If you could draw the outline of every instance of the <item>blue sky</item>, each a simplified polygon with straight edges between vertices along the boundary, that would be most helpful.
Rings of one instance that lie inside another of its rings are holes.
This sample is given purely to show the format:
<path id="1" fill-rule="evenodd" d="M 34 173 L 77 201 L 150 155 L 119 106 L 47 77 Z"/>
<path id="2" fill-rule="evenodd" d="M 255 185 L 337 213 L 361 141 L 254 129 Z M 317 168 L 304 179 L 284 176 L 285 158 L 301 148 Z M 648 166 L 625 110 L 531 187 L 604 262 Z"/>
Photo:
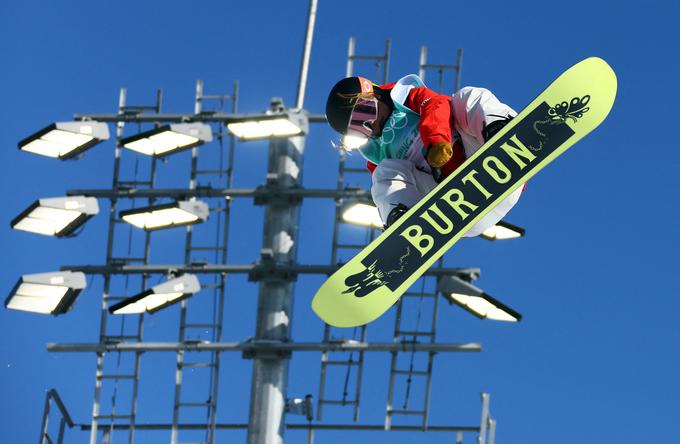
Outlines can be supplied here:
<path id="1" fill-rule="evenodd" d="M 618 75 L 619 91 L 612 113 L 602 125 L 530 182 L 525 195 L 507 220 L 527 228 L 527 237 L 506 243 L 464 240 L 445 256 L 447 267 L 481 267 L 479 286 L 525 315 L 522 323 L 511 325 L 481 321 L 458 309 L 441 303 L 437 338 L 443 342 L 481 342 L 484 353 L 436 356 L 431 424 L 475 425 L 479 420 L 479 392 L 490 391 L 492 412 L 498 422 L 497 443 L 669 442 L 674 439 L 679 394 L 677 348 L 680 338 L 676 248 L 680 240 L 677 228 L 680 155 L 673 138 L 680 71 L 676 58 L 679 5 L 672 1 L 624 2 L 467 2 L 343 1 L 320 0 L 305 108 L 321 114 L 329 88 L 344 75 L 348 37 L 356 36 L 358 53 L 380 54 L 388 37 L 392 40 L 391 80 L 417 71 L 420 46 L 427 45 L 430 63 L 453 64 L 457 48 L 464 48 L 462 84 L 487 87 L 518 111 L 562 71 L 585 57 L 596 55 L 608 61 Z M 115 112 L 119 87 L 127 87 L 129 104 L 150 104 L 158 87 L 164 89 L 164 111 L 191 113 L 195 81 L 202 78 L 207 94 L 229 93 L 233 80 L 241 82 L 240 112 L 261 112 L 275 95 L 294 105 L 308 2 L 124 2 L 5 2 L 0 17 L 4 69 L 0 73 L 5 106 L 0 110 L 4 200 L 0 236 L 5 252 L 0 269 L 0 286 L 8 293 L 21 274 L 53 271 L 66 264 L 103 264 L 108 203 L 101 200 L 102 211 L 76 239 L 54 239 L 10 230 L 9 221 L 37 198 L 63 195 L 69 189 L 111 186 L 113 142 L 98 145 L 79 161 L 62 162 L 17 151 L 16 142 L 53 121 L 68 120 L 76 113 Z M 102 277 L 91 277 L 73 312 L 55 318 L 0 309 L 2 414 L 0 419 L 6 442 L 35 442 L 46 389 L 57 388 L 77 422 L 88 423 L 94 384 L 95 355 L 47 353 L 47 342 L 97 342 Z M 175 357 L 171 354 L 145 355 L 142 360 L 138 422 L 167 422 L 171 420 Z M 314 200 L 303 204 L 299 262 L 327 264 L 330 259 L 333 204 Z M 251 363 L 234 354 L 224 354 L 222 363 L 219 422 L 246 422 Z M 229 263 L 251 263 L 260 256 L 262 209 L 245 198 L 233 204 Z M 238 275 L 229 278 L 223 340 L 239 341 L 253 335 L 257 286 Z M 335 137 L 328 127 L 314 124 L 306 143 L 304 187 L 334 188 L 338 158 L 330 143 Z M 361 423 L 383 422 L 390 355 L 377 354 L 367 359 Z M 306 276 L 297 281 L 293 338 L 298 341 L 321 340 L 323 327 L 308 305 L 322 278 Z M 265 182 L 267 143 L 255 142 L 236 145 L 234 187 L 251 188 Z M 301 396 L 318 391 L 319 354 L 300 354 L 291 362 L 290 396 Z M 177 341 L 178 310 L 176 306 L 146 319 L 145 336 L 148 340 Z M 183 257 L 183 231 L 154 235 L 152 263 L 180 262 Z M 188 153 L 175 155 L 159 167 L 159 186 L 185 186 L 188 182 Z M 440 434 L 374 434 L 356 435 L 357 441 L 435 443 L 454 439 Z M 369 327 L 369 340 L 391 341 L 393 311 Z M 139 434 L 135 442 L 168 442 L 167 434 Z M 317 442 L 346 442 L 341 433 L 317 433 Z M 125 175 L 145 165 L 129 153 L 124 163 Z M 342 410 L 328 411 L 328 422 L 349 421 L 350 415 Z M 218 434 L 222 442 L 243 440 L 242 431 Z M 67 442 L 86 442 L 87 434 L 71 430 Z M 374 78 L 375 67 L 357 64 L 356 72 Z M 205 159 L 216 161 L 217 144 L 204 147 Z M 286 433 L 290 443 L 304 440 L 302 433 Z M 436 88 L 436 74 L 430 71 L 425 82 Z M 208 306 L 212 296 L 205 291 L 200 303 Z"/>

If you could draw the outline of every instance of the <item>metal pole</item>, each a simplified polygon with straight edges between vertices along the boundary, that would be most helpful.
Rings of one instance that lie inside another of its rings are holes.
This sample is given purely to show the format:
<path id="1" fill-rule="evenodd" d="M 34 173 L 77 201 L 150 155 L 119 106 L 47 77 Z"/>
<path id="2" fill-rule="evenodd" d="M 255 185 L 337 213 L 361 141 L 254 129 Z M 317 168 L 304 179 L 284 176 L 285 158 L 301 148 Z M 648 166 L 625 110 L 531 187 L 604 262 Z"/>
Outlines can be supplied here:
<path id="1" fill-rule="evenodd" d="M 478 444 L 486 444 L 487 435 L 487 431 L 489 416 L 489 393 L 481 393 L 482 405 L 482 411 L 480 429 L 478 440 Z"/>
<path id="2" fill-rule="evenodd" d="M 390 53 L 391 45 L 391 40 L 387 38 L 386 42 L 385 53 L 383 71 L 383 82 L 386 83 L 388 82 L 389 70 Z"/>
<path id="3" fill-rule="evenodd" d="M 288 373 L 289 357 L 275 354 L 256 354 L 254 356 L 253 364 L 248 435 L 248 444 L 282 444 L 285 426 L 284 419 Z M 273 340 L 290 341 L 293 310 L 293 282 L 274 278 L 264 275 L 260 283 L 255 336 L 255 340 Z M 297 233 L 300 204 L 283 204 L 270 201 L 265 208 L 263 242 L 263 253 L 270 255 L 274 261 L 287 264 L 295 264 L 297 251 Z M 290 138 L 275 138 L 270 141 L 267 181 L 276 190 L 283 190 L 301 185 L 302 180 L 301 176 L 305 138 L 300 136 Z M 272 109 L 279 109 L 284 105 L 279 101 L 272 100 Z"/>
<path id="4" fill-rule="evenodd" d="M 426 72 L 425 68 L 427 57 L 427 47 L 422 45 L 421 49 L 419 67 L 419 76 L 424 83 L 425 79 L 425 76 Z"/>
<path id="5" fill-rule="evenodd" d="M 142 353 L 136 351 L 133 377 L 132 382 L 132 394 L 130 416 L 129 444 L 134 444 L 135 430 L 139 388 L 139 379 Z M 151 242 L 151 232 L 146 232 L 144 238 L 144 249 L 143 264 L 149 264 Z M 149 187 L 154 189 L 156 176 L 158 159 L 154 157 L 151 161 L 149 179 Z M 137 318 L 137 333 L 139 342 L 143 341 L 142 336 L 143 332 L 144 314 L 140 314 Z M 155 112 L 160 114 L 162 107 L 163 91 L 160 87 L 156 92 L 156 101 Z M 141 278 L 141 291 L 145 290 L 147 286 L 148 275 L 144 274 Z M 149 197 L 147 203 L 149 206 L 153 205 L 155 198 Z M 156 123 L 156 127 L 160 126 Z"/>
<path id="6" fill-rule="evenodd" d="M 283 274 L 290 276 L 297 274 L 313 274 L 330 275 L 339 269 L 341 265 L 329 265 L 273 264 L 268 266 L 253 264 L 197 264 L 170 264 L 136 265 L 67 265 L 60 267 L 61 270 L 78 271 L 91 275 L 132 274 L 166 274 L 170 271 L 201 274 L 218 274 L 222 273 L 237 274 Z M 470 279 L 476 279 L 480 273 L 478 268 L 432 268 L 423 273 L 423 276 L 438 276 L 453 275 Z"/>
<path id="7" fill-rule="evenodd" d="M 48 421 L 50 410 L 50 398 L 51 392 L 48 392 L 46 396 L 44 410 L 40 436 L 39 444 L 44 444 L 48 429 Z"/>
<path id="8" fill-rule="evenodd" d="M 346 432 L 355 431 L 372 431 L 379 432 L 384 431 L 384 425 L 380 424 L 335 424 L 301 423 L 294 424 L 286 424 L 285 428 L 289 430 L 321 430 L 325 431 L 336 430 L 341 430 Z M 456 432 L 460 434 L 462 444 L 462 437 L 463 433 L 468 432 L 472 433 L 479 432 L 479 426 L 432 426 L 428 427 L 428 432 L 446 432 L 444 433 Z M 173 424 L 150 423 L 137 425 L 137 429 L 146 431 L 155 430 L 169 430 Z M 248 424 L 238 423 L 217 423 L 215 429 L 222 430 L 238 430 L 247 428 Z M 393 425 L 391 431 L 402 432 L 422 432 L 422 426 Z M 180 430 L 201 430 L 205 428 L 205 424 L 200 423 L 179 424 Z M 125 430 L 130 426 L 127 424 L 120 423 L 111 425 L 110 429 L 115 430 Z M 79 424 L 80 430 L 88 430 L 90 426 L 87 424 Z"/>
<path id="9" fill-rule="evenodd" d="M 457 92 L 460 88 L 460 82 L 462 66 L 462 59 L 463 49 L 459 47 L 457 55 L 456 74 L 455 87 L 454 92 Z"/>
<path id="10" fill-rule="evenodd" d="M 90 435 L 90 444 L 97 444 L 97 429 L 99 418 L 102 386 L 103 382 L 104 366 L 104 352 L 98 352 L 97 357 L 95 380 L 95 389 L 91 421 L 92 427 Z M 103 295 L 102 299 L 100 323 L 100 333 L 99 342 L 104 343 L 106 334 L 108 299 L 110 295 L 111 279 L 111 275 L 107 273 L 104 277 Z M 112 185 L 114 192 L 118 190 L 118 184 L 120 169 L 122 148 L 120 142 L 123 136 L 124 122 L 118 121 L 116 127 L 116 142 L 114 154 L 113 185 Z M 111 264 L 113 256 L 113 250 L 115 230 L 116 209 L 117 197 L 113 196 L 110 201 L 108 234 L 107 245 L 106 260 L 107 266 Z M 122 113 L 126 103 L 127 90 L 121 87 L 119 95 L 119 114 Z"/>
<path id="11" fill-rule="evenodd" d="M 353 73 L 353 68 L 355 52 L 355 48 L 356 42 L 355 37 L 350 37 L 348 45 L 348 56 L 346 70 L 346 77 L 352 77 Z"/>
<path id="12" fill-rule="evenodd" d="M 199 115 L 202 111 L 203 89 L 203 81 L 199 79 L 199 80 L 196 81 L 196 93 L 195 104 L 194 113 Z"/>
<path id="13" fill-rule="evenodd" d="M 297 109 L 302 109 L 304 105 L 304 101 L 305 95 L 311 50 L 313 38 L 317 6 L 317 0 L 310 0 L 310 3 L 308 17 L 308 22 L 305 39 L 302 61 L 301 62 L 300 73 L 296 106 Z"/>
<path id="14" fill-rule="evenodd" d="M 47 343 L 47 352 L 129 352 L 133 351 L 146 352 L 176 352 L 180 350 L 208 352 L 212 351 L 227 352 L 241 352 L 251 355 L 258 355 L 289 354 L 293 352 L 321 352 L 325 351 L 342 352 L 424 352 L 433 353 L 456 352 L 481 352 L 482 348 L 480 343 L 433 343 L 406 341 L 402 342 L 388 342 L 384 343 L 347 341 L 315 342 L 297 342 L 277 340 L 261 340 L 263 341 L 229 342 L 184 342 L 180 343 L 158 342 L 122 342 L 100 343 Z"/>
<path id="15" fill-rule="evenodd" d="M 221 354 L 217 349 L 214 354 L 213 382 L 211 400 L 213 403 L 209 420 L 210 431 L 209 438 L 212 444 L 215 440 L 217 417 L 217 402 L 219 391 L 219 375 Z M 222 337 L 226 284 L 227 274 L 220 274 L 219 301 L 218 300 L 216 328 L 214 340 L 221 343 Z M 229 232 L 231 212 L 231 200 L 226 199 L 225 204 L 224 221 L 222 233 L 223 245 L 223 249 L 221 253 L 221 264 L 227 264 L 229 241 Z M 233 171 L 235 143 L 236 139 L 234 135 L 229 136 L 229 146 L 226 176 L 226 187 L 231 189 L 233 182 Z M 238 108 L 239 86 L 239 82 L 234 79 L 231 98 L 232 106 L 231 112 L 236 113 Z"/>
<path id="16" fill-rule="evenodd" d="M 60 423 L 57 441 L 58 444 L 63 444 L 63 440 L 64 436 L 66 422 L 63 418 L 60 421 Z"/>
<path id="17" fill-rule="evenodd" d="M 355 423 L 359 421 L 359 410 L 361 395 L 361 391 L 363 375 L 364 353 L 360 351 L 359 356 L 359 363 L 357 367 L 357 377 L 355 391 L 355 405 L 353 419 Z M 363 325 L 361 328 L 361 342 L 366 342 L 366 332 L 367 326 Z"/>
<path id="18" fill-rule="evenodd" d="M 251 198 L 272 197 L 271 190 L 261 187 L 254 189 L 239 189 L 202 186 L 195 189 L 160 189 L 122 188 L 117 190 L 105 189 L 82 189 L 68 190 L 66 195 L 82 195 L 93 197 L 113 199 L 117 197 L 132 198 L 164 198 L 162 197 L 181 199 L 195 197 Z M 322 198 L 367 200 L 371 198 L 370 190 L 358 188 L 350 188 L 341 190 L 333 189 L 312 189 L 296 188 L 276 192 L 276 197 L 297 198 Z"/>
<path id="19" fill-rule="evenodd" d="M 386 408 L 385 423 L 385 430 L 390 430 L 391 426 L 394 396 L 395 373 L 398 356 L 398 350 L 394 350 L 391 354 L 390 374 L 388 386 L 388 392 Z M 395 324 L 393 342 L 397 342 L 399 339 L 399 327 L 401 320 L 401 316 L 403 305 L 403 299 L 400 299 L 397 303 L 397 308 L 395 318 Z"/>
<path id="20" fill-rule="evenodd" d="M 489 433 L 488 431 L 489 436 L 488 440 L 488 444 L 495 444 L 495 440 L 496 420 L 490 418 L 489 421 Z"/>
<path id="21" fill-rule="evenodd" d="M 142 123 L 171 122 L 183 123 L 192 122 L 220 122 L 224 123 L 241 122 L 255 120 L 275 119 L 279 116 L 275 114 L 254 113 L 242 114 L 208 113 L 203 113 L 199 115 L 193 114 L 170 114 L 162 113 L 158 114 L 146 113 L 141 113 L 129 111 L 128 112 L 117 114 L 74 114 L 74 120 L 94 120 L 102 122 L 119 122 Z M 312 123 L 328 123 L 324 114 L 308 114 L 308 121 Z"/>

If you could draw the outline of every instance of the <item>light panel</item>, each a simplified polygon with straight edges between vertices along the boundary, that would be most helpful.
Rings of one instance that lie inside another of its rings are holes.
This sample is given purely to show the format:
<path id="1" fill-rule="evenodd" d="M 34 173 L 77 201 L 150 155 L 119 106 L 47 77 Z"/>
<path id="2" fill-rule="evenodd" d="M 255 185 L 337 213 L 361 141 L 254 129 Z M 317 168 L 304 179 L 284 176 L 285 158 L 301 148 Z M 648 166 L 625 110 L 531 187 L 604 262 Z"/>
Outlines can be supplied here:
<path id="1" fill-rule="evenodd" d="M 511 224 L 504 221 L 499 221 L 497 224 L 489 228 L 483 232 L 480 236 L 488 240 L 505 240 L 523 237 L 526 231 L 522 228 Z"/>
<path id="2" fill-rule="evenodd" d="M 131 150 L 150 156 L 164 156 L 207 143 L 212 141 L 212 132 L 209 125 L 201 123 L 182 123 L 166 125 L 126 138 L 121 141 L 122 146 Z"/>
<path id="3" fill-rule="evenodd" d="M 205 202 L 199 201 L 178 201 L 173 203 L 139 208 L 121 211 L 120 216 L 123 220 L 141 229 L 150 230 L 169 228 L 204 222 L 208 219 L 209 207 Z"/>
<path id="4" fill-rule="evenodd" d="M 275 137 L 289 137 L 306 134 L 307 130 L 307 120 L 306 115 L 298 112 L 291 112 L 287 113 L 267 116 L 254 116 L 249 119 L 243 119 L 237 122 L 228 123 L 227 126 L 230 132 L 240 139 L 245 140 L 251 140 Z"/>
<path id="5" fill-rule="evenodd" d="M 180 301 L 200 291 L 200 283 L 197 277 L 192 274 L 185 274 L 167 281 L 141 293 L 131 297 L 109 307 L 109 312 L 113 314 L 138 314 L 146 312 L 153 313 L 164 308 Z"/>
<path id="6" fill-rule="evenodd" d="M 341 217 L 345 222 L 357 225 L 370 226 L 377 228 L 383 228 L 383 224 L 376 206 L 367 203 L 357 202 L 350 202 L 343 206 L 341 213 Z"/>
<path id="7" fill-rule="evenodd" d="M 439 280 L 438 291 L 450 302 L 455 303 L 476 316 L 483 319 L 511 322 L 517 322 L 521 320 L 522 315 L 496 299 L 487 294 L 479 288 L 455 276 L 445 276 Z"/>
<path id="8" fill-rule="evenodd" d="M 11 225 L 13 229 L 31 232 L 49 236 L 63 237 L 71 234 L 88 220 L 99 212 L 98 202 L 95 198 L 82 196 L 72 196 L 68 197 L 44 198 L 36 201 L 19 215 L 12 220 Z"/>
<path id="9" fill-rule="evenodd" d="M 65 313 L 71 309 L 78 295 L 86 286 L 85 274 L 79 272 L 59 272 L 23 275 L 5 301 L 5 307 L 9 309 L 36 313 L 57 315 Z"/>
<path id="10" fill-rule="evenodd" d="M 498 307 L 493 303 L 487 299 L 481 296 L 473 296 L 453 293 L 449 295 L 456 303 L 472 312 L 479 317 L 494 320 L 517 322 L 519 319 Z"/>
<path id="11" fill-rule="evenodd" d="M 105 140 L 110 138 L 108 127 L 106 123 L 93 121 L 84 121 L 80 122 L 56 122 L 19 142 L 19 149 L 25 151 L 49 157 L 62 159 L 63 160 L 68 159 Z"/>
<path id="12" fill-rule="evenodd" d="M 274 119 L 272 120 L 255 121 L 231 123 L 227 125 L 228 129 L 236 136 L 241 139 L 256 139 L 272 137 L 279 137 L 292 136 L 301 134 L 301 129 L 291 122 L 286 119 Z"/>

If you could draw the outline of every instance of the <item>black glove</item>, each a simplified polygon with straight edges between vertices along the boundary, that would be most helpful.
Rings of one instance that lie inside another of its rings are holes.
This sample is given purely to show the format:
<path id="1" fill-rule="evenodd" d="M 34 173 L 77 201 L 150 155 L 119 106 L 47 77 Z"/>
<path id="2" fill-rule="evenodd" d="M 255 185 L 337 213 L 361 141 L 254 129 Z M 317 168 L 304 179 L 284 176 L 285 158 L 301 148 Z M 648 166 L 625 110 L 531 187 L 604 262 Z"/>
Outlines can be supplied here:
<path id="1" fill-rule="evenodd" d="M 442 180 L 442 173 L 440 168 L 432 168 L 432 175 L 436 183 L 440 183 Z"/>
<path id="2" fill-rule="evenodd" d="M 408 207 L 401 203 L 399 203 L 391 210 L 387 217 L 386 223 L 383 227 L 383 230 L 385 230 L 403 216 L 409 209 Z"/>
<path id="3" fill-rule="evenodd" d="M 503 119 L 497 120 L 486 125 L 485 126 L 482 131 L 482 135 L 485 143 L 487 141 L 491 138 L 497 133 L 514 118 L 510 116 Z"/>

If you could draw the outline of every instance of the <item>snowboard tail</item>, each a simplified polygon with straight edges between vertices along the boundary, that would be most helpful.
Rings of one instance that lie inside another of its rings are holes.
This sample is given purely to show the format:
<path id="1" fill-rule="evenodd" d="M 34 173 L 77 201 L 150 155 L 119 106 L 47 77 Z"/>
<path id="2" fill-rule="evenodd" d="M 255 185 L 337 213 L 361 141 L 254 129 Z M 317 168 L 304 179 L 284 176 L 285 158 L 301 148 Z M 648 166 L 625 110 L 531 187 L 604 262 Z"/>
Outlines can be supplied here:
<path id="1" fill-rule="evenodd" d="M 368 323 L 381 315 L 442 255 L 497 204 L 576 142 L 600 124 L 611 110 L 616 92 L 616 76 L 607 63 L 598 58 L 593 57 L 576 64 L 559 77 L 507 125 L 463 164 L 387 230 L 331 276 L 318 290 L 312 302 L 312 308 L 326 323 L 339 327 L 351 327 Z"/>

